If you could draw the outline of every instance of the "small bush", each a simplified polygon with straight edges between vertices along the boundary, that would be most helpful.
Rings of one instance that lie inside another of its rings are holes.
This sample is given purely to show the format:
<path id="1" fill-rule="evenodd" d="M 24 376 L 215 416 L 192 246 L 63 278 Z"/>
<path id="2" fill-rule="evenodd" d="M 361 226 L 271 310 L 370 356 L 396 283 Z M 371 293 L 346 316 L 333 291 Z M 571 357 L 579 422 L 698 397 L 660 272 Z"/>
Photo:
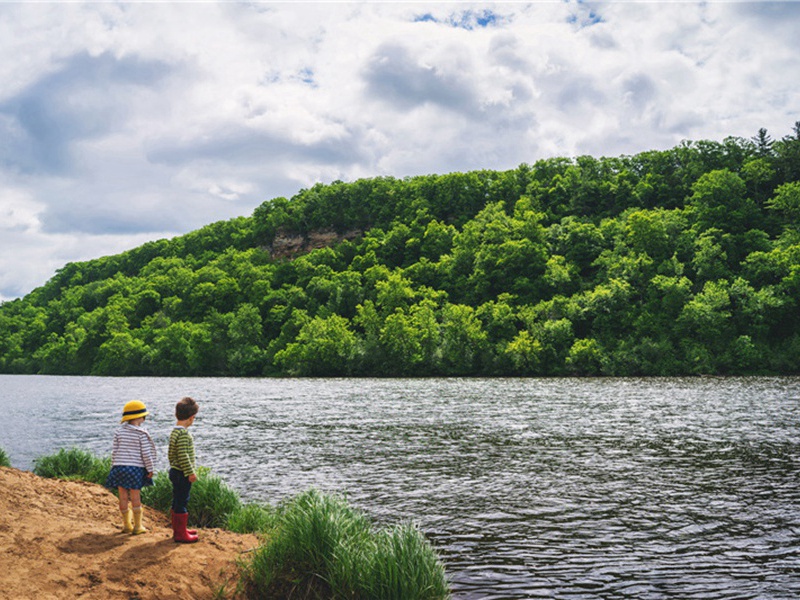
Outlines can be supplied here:
<path id="1" fill-rule="evenodd" d="M 241 506 L 236 510 L 228 515 L 226 529 L 238 533 L 263 533 L 274 527 L 276 519 L 276 512 L 269 506 L 256 503 L 249 503 Z"/>
<path id="2" fill-rule="evenodd" d="M 4 449 L 0 448 L 0 466 L 5 467 L 9 467 L 11 466 L 9 457 L 8 456 Z"/>
<path id="3" fill-rule="evenodd" d="M 162 471 L 154 474 L 153 481 L 154 486 L 149 486 L 142 488 L 141 493 L 142 502 L 146 505 L 169 515 L 172 503 L 172 485 L 167 473 Z"/>
<path id="4" fill-rule="evenodd" d="M 450 597 L 444 568 L 434 550 L 416 527 L 402 526 L 374 532 L 367 517 L 349 506 L 344 499 L 312 490 L 293 499 L 278 511 L 273 528 L 268 532 L 269 542 L 255 552 L 251 562 L 243 566 L 243 587 L 248 597 L 348 598 L 378 600 L 437 600 Z"/>
<path id="5" fill-rule="evenodd" d="M 414 525 L 408 524 L 379 532 L 376 537 L 376 546 L 366 571 L 368 575 L 363 588 L 366 593 L 365 597 L 398 600 L 411 600 L 431 598 L 446 598 L 449 593 L 444 567 L 436 554 L 422 534 Z"/>
<path id="6" fill-rule="evenodd" d="M 192 484 L 188 509 L 190 517 L 189 521 L 190 525 L 200 527 L 225 527 L 229 515 L 241 509 L 242 504 L 238 493 L 229 487 L 218 477 L 212 474 L 208 468 L 200 467 L 198 471 L 198 479 Z M 154 477 L 154 485 L 142 489 L 142 501 L 155 509 L 169 514 L 172 503 L 172 485 L 167 472 L 159 472 Z"/>
<path id="7" fill-rule="evenodd" d="M 34 460 L 34 473 L 43 477 L 78 480 L 82 480 L 103 485 L 111 468 L 111 457 L 99 458 L 89 452 L 75 448 L 69 449 L 60 449 L 57 453 L 40 457 Z"/>

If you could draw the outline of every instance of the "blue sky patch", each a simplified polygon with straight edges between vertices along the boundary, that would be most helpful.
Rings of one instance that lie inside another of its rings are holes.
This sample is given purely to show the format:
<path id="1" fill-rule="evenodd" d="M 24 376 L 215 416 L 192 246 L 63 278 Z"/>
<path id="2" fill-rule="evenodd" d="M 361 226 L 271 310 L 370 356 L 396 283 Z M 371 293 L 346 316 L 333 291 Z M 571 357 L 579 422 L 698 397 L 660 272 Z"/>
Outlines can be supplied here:
<path id="1" fill-rule="evenodd" d="M 600 14 L 592 9 L 588 3 L 583 0 L 578 0 L 577 5 L 577 10 L 567 18 L 567 22 L 571 24 L 577 25 L 581 28 L 589 27 L 596 24 L 604 22 L 604 20 Z"/>
<path id="2" fill-rule="evenodd" d="M 480 11 L 467 10 L 450 14 L 447 18 L 441 19 L 437 18 L 429 12 L 414 18 L 414 22 L 431 22 L 445 24 L 457 28 L 468 30 L 472 30 L 485 28 L 497 25 L 503 20 L 503 17 L 488 9 Z"/>

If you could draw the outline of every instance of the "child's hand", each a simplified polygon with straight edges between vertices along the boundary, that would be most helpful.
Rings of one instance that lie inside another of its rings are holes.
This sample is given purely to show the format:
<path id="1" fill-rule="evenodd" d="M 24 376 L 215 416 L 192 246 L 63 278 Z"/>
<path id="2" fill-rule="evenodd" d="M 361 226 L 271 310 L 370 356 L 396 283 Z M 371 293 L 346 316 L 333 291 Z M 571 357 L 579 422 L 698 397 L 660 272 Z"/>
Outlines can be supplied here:
<path id="1" fill-rule="evenodd" d="M 191 483 L 193 483 L 197 480 L 197 476 L 194 474 L 193 474 L 188 477 L 188 478 Z"/>
<path id="2" fill-rule="evenodd" d="M 153 475 L 152 471 L 151 473 L 150 471 L 148 474 L 147 472 L 146 478 L 151 479 L 152 479 Z"/>

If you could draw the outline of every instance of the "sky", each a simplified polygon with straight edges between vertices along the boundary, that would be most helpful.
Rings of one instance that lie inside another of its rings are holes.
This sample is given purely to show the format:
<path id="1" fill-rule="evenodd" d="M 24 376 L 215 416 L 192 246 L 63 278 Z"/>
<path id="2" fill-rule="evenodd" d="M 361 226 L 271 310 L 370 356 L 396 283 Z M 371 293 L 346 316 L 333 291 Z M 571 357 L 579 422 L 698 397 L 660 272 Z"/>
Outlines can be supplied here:
<path id="1" fill-rule="evenodd" d="M 553 156 L 617 156 L 673 147 L 683 141 L 754 136 L 762 126 L 776 139 L 789 134 L 800 113 L 800 2 L 465 2 L 0 2 L 0 272 L 0 301 L 21 297 L 42 284 L 67 263 L 118 253 L 151 240 L 173 237 L 219 220 L 250 215 L 260 203 L 281 196 L 288 198 L 318 182 L 489 169 L 505 170 Z"/>

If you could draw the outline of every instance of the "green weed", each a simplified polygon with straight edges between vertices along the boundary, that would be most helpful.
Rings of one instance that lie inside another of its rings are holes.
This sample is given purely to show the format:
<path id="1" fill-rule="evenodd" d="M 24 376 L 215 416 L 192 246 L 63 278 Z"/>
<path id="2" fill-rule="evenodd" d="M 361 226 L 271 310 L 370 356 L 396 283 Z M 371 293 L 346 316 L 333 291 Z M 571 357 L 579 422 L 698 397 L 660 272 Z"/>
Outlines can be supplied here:
<path id="1" fill-rule="evenodd" d="M 226 529 L 238 533 L 263 533 L 274 527 L 277 516 L 275 510 L 270 506 L 257 503 L 245 503 L 228 515 L 227 520 Z"/>
<path id="2" fill-rule="evenodd" d="M 343 498 L 311 490 L 292 499 L 278 511 L 273 529 L 268 532 L 269 542 L 256 550 L 250 563 L 243 567 L 243 587 L 249 598 L 272 597 L 289 597 L 302 599 L 437 600 L 449 597 L 449 588 L 444 569 L 435 552 L 419 530 L 410 525 L 375 531 L 365 515 L 351 507 Z"/>
<path id="3" fill-rule="evenodd" d="M 237 492 L 226 485 L 222 479 L 215 475 L 207 467 L 199 467 L 198 472 L 198 479 L 192 484 L 188 509 L 190 517 L 190 525 L 198 527 L 225 527 L 229 515 L 239 510 L 242 505 L 241 500 Z M 159 472 L 154 477 L 153 481 L 154 485 L 142 489 L 142 501 L 155 509 L 169 514 L 172 503 L 172 485 L 167 472 Z"/>
<path id="4" fill-rule="evenodd" d="M 41 477 L 80 480 L 96 483 L 103 485 L 111 467 L 111 457 L 99 458 L 87 451 L 75 448 L 61 449 L 54 454 L 40 457 L 35 459 L 33 472 Z"/>

